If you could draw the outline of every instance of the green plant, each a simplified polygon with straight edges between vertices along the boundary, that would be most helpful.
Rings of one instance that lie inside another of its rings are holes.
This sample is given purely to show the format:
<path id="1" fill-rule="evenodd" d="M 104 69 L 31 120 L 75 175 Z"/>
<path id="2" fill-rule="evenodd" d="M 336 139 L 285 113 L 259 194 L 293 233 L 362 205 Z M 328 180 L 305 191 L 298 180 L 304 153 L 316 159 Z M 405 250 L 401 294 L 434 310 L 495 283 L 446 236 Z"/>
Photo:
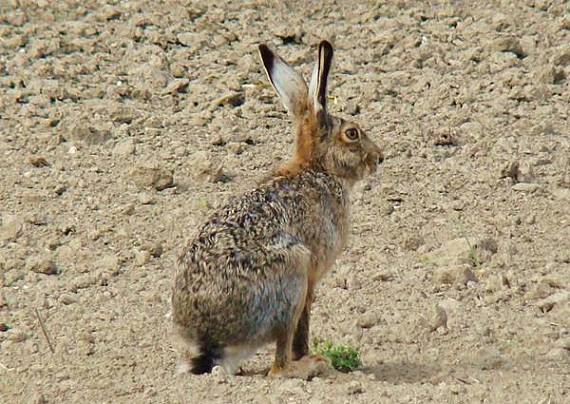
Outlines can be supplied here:
<path id="1" fill-rule="evenodd" d="M 478 251 L 476 246 L 470 245 L 468 240 L 466 239 L 468 243 L 469 247 L 468 258 L 469 264 L 473 267 L 478 268 L 481 264 L 481 262 L 478 255 Z"/>
<path id="2" fill-rule="evenodd" d="M 457 222 L 457 226 L 461 235 L 465 240 L 469 248 L 468 253 L 467 260 L 469 264 L 473 267 L 477 268 L 481 265 L 481 261 L 479 257 L 479 251 L 477 245 L 473 244 L 468 236 L 466 231 L 462 223 Z"/>
<path id="3" fill-rule="evenodd" d="M 313 349 L 315 353 L 323 356 L 329 359 L 332 365 L 335 369 L 345 373 L 347 373 L 361 368 L 363 364 L 361 359 L 359 350 L 357 348 L 345 345 L 335 345 L 330 341 L 325 341 L 319 342 L 315 341 Z"/>

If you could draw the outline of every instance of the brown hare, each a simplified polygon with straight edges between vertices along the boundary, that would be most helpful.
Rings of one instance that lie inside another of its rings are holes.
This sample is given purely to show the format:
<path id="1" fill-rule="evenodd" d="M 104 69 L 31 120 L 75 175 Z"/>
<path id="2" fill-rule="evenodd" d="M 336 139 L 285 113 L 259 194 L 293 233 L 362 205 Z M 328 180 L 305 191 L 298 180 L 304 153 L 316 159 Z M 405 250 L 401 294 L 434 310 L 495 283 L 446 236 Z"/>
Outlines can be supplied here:
<path id="1" fill-rule="evenodd" d="M 269 374 L 276 376 L 295 376 L 301 363 L 308 366 L 324 359 L 309 356 L 309 320 L 316 284 L 330 270 L 346 243 L 350 224 L 350 192 L 356 182 L 374 171 L 383 159 L 381 149 L 355 124 L 330 115 L 327 110 L 327 83 L 333 59 L 333 49 L 329 41 L 319 43 L 317 60 L 308 88 L 302 76 L 265 45 L 259 45 L 259 53 L 268 78 L 293 119 L 297 140 L 295 153 L 290 161 L 278 169 L 257 188 L 232 200 L 208 219 L 192 242 L 185 247 L 178 261 L 172 295 L 172 316 L 176 333 L 197 352 L 187 358 L 192 374 L 209 373 L 215 365 L 221 365 L 228 373 L 234 373 L 241 362 L 266 343 L 276 342 L 275 360 Z"/>

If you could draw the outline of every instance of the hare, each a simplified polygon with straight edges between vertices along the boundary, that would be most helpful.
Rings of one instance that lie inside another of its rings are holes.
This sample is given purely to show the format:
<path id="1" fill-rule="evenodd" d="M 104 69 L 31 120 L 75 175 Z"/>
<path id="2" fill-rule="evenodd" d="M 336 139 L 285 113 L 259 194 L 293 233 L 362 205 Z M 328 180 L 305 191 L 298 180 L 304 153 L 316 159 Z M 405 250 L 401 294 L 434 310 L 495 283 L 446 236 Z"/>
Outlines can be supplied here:
<path id="1" fill-rule="evenodd" d="M 355 183 L 375 171 L 383 159 L 382 150 L 355 124 L 330 115 L 327 110 L 327 83 L 333 59 L 333 49 L 329 41 L 319 43 L 317 61 L 308 87 L 302 76 L 265 45 L 259 45 L 259 52 L 266 74 L 285 107 L 292 116 L 297 139 L 295 154 L 288 163 L 279 168 L 255 189 L 234 199 L 210 217 L 190 244 L 186 246 L 178 259 L 172 294 L 172 317 L 176 334 L 196 350 L 187 364 L 193 374 L 209 373 L 215 366 L 222 366 L 227 373 L 234 373 L 241 362 L 266 343 L 276 342 L 276 353 L 269 375 L 295 377 L 300 365 L 311 366 L 324 359 L 309 356 L 309 320 L 316 284 L 331 268 L 346 243 L 349 230 L 349 194 Z"/>

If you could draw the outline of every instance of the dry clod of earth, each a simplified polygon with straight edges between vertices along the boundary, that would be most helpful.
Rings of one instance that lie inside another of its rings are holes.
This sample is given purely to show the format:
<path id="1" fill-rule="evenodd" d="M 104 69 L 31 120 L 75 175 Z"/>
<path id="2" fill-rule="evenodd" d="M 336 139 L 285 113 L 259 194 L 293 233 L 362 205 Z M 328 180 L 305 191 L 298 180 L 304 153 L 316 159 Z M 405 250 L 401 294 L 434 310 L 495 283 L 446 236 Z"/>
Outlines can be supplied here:
<path id="1" fill-rule="evenodd" d="M 483 370 L 489 370 L 496 369 L 504 365 L 505 361 L 500 351 L 495 347 L 483 347 L 476 351 L 473 356 L 473 365 Z"/>
<path id="2" fill-rule="evenodd" d="M 48 161 L 43 157 L 42 156 L 32 155 L 34 156 L 30 156 L 29 161 L 32 166 L 37 167 L 47 167 L 50 165 Z"/>
<path id="3" fill-rule="evenodd" d="M 446 310 L 440 305 L 436 305 L 434 308 L 434 313 L 432 317 L 429 325 L 430 331 L 435 331 L 441 328 L 447 329 L 448 325 L 448 318 Z"/>
<path id="4" fill-rule="evenodd" d="M 199 181 L 216 182 L 221 180 L 224 175 L 222 163 L 218 162 L 215 156 L 205 151 L 200 151 L 194 153 L 188 157 L 188 163 L 189 163 L 193 178 Z"/>
<path id="5" fill-rule="evenodd" d="M 161 191 L 167 188 L 174 186 L 174 182 L 172 172 L 168 170 L 156 167 L 139 166 L 132 170 L 130 174 L 131 179 L 139 188 L 146 189 L 150 188 L 159 191 Z"/>
<path id="6" fill-rule="evenodd" d="M 29 257 L 26 261 L 26 265 L 29 270 L 39 273 L 47 275 L 53 275 L 58 273 L 57 267 L 54 261 L 49 257 L 43 257 L 41 256 L 37 257 Z"/>
<path id="7" fill-rule="evenodd" d="M 463 264 L 464 265 L 449 266 L 438 268 L 434 271 L 434 279 L 436 283 L 440 284 L 444 284 L 461 286 L 465 286 L 469 282 L 479 282 L 477 277 L 469 265 Z"/>
<path id="8" fill-rule="evenodd" d="M 357 321 L 357 325 L 362 328 L 368 329 L 373 327 L 380 322 L 380 317 L 378 313 L 372 312 L 367 312 L 359 317 Z"/>
<path id="9" fill-rule="evenodd" d="M 476 240 L 471 240 L 466 237 L 462 237 L 445 242 L 442 246 L 430 252 L 423 255 L 422 259 L 427 265 L 436 267 L 455 266 L 466 264 L 476 266 L 489 261 L 497 251 L 497 243 L 494 239 L 484 238 Z"/>
<path id="10" fill-rule="evenodd" d="M 494 51 L 501 52 L 511 52 L 515 54 L 519 58 L 523 58 L 527 55 L 523 50 L 520 41 L 516 37 L 512 36 L 502 37 L 497 39 L 493 41 L 490 48 Z"/>
<path id="11" fill-rule="evenodd" d="M 364 393 L 365 389 L 359 381 L 354 380 L 354 381 L 349 382 L 347 389 L 347 391 L 349 395 L 355 395 Z"/>
<path id="12" fill-rule="evenodd" d="M 537 302 L 536 305 L 542 312 L 547 312 L 553 310 L 556 306 L 569 305 L 570 303 L 570 291 L 562 291 L 553 294 L 550 296 Z"/>
<path id="13" fill-rule="evenodd" d="M 117 143 L 114 147 L 112 153 L 117 156 L 126 156 L 135 154 L 136 148 L 135 143 L 133 139 L 128 138 Z"/>
<path id="14" fill-rule="evenodd" d="M 26 1 L 0 1 L 0 324 L 0 389 L 3 402 L 351 402 L 428 402 L 565 403 L 570 395 L 570 162 L 570 2 L 562 0 L 319 2 L 239 1 Z M 177 376 L 168 318 L 172 272 L 182 245 L 194 236 L 204 217 L 238 193 L 246 191 L 291 155 L 295 146 L 288 117 L 264 79 L 255 46 L 267 42 L 306 75 L 312 70 L 315 46 L 321 38 L 332 41 L 336 50 L 328 109 L 357 122 L 386 151 L 383 167 L 354 193 L 350 244 L 319 289 L 312 310 L 311 337 L 354 346 L 361 350 L 364 366 L 358 373 L 311 375 L 307 380 L 269 380 L 265 375 L 272 351 L 261 351 L 243 366 L 243 375 Z M 40 308 L 45 328 L 57 351 L 52 354 L 33 311 Z"/>
<path id="15" fill-rule="evenodd" d="M 68 293 L 60 295 L 58 300 L 65 305 L 69 305 L 71 304 L 78 303 L 79 302 L 79 298 L 74 294 L 66 294 Z"/>

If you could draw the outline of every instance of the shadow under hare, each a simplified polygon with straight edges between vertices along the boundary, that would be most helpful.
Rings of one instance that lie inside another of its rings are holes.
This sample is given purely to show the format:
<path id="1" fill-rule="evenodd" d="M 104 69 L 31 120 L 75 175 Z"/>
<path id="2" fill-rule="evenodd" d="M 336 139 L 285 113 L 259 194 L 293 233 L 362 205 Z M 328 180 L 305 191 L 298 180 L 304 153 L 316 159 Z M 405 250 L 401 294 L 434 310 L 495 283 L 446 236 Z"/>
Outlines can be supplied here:
<path id="1" fill-rule="evenodd" d="M 182 357 L 193 374 L 209 373 L 214 366 L 220 365 L 229 373 L 235 373 L 241 362 L 266 343 L 276 342 L 276 352 L 270 375 L 295 377 L 324 362 L 323 358 L 309 355 L 309 320 L 316 284 L 331 268 L 346 243 L 349 230 L 349 194 L 355 183 L 374 171 L 383 159 L 381 149 L 355 124 L 330 115 L 327 110 L 327 83 L 333 59 L 333 49 L 329 41 L 319 43 L 317 61 L 308 87 L 302 76 L 265 45 L 259 45 L 259 53 L 268 78 L 293 119 L 297 139 L 295 155 L 253 190 L 235 198 L 208 219 L 192 242 L 185 247 L 178 260 L 172 294 L 172 317 L 176 334 L 188 345 Z"/>

